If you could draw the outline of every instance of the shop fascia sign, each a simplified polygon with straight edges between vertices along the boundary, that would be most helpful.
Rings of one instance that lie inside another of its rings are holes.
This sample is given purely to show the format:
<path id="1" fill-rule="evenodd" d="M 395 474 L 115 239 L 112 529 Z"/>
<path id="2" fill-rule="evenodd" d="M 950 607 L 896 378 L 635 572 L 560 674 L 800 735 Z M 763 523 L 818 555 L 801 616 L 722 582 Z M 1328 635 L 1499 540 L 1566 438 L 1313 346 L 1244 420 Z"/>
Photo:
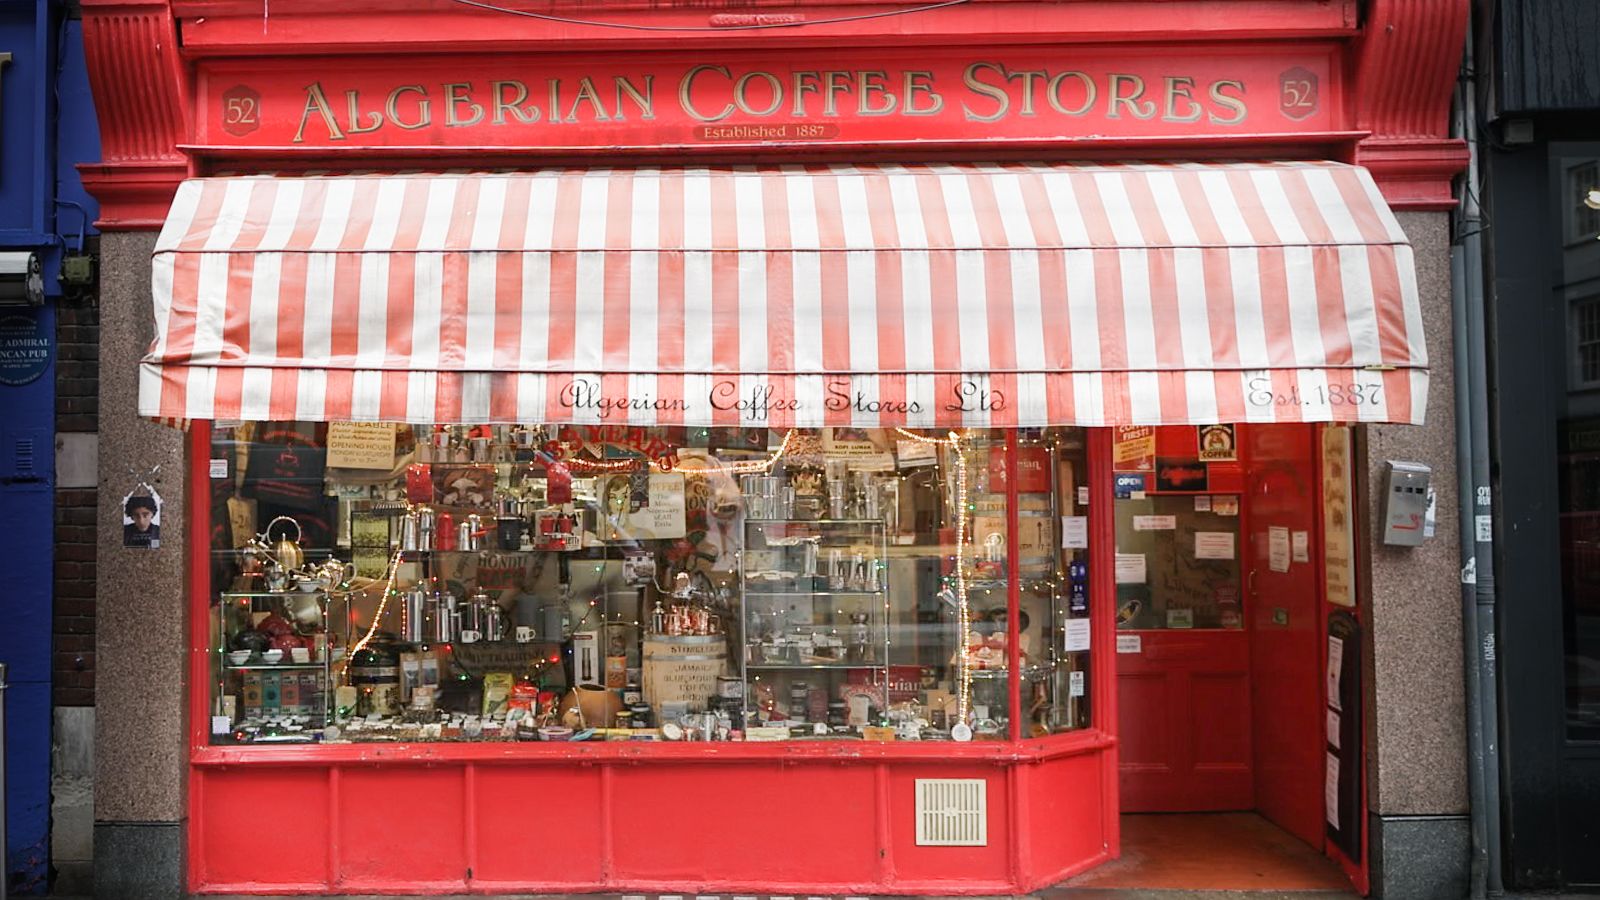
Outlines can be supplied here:
<path id="1" fill-rule="evenodd" d="M 1329 94 L 1333 59 L 1325 54 L 1293 49 L 1254 51 L 1246 55 L 1139 53 L 1095 47 L 960 55 L 885 50 L 855 58 L 833 53 L 781 57 L 749 55 L 605 58 L 505 57 L 419 60 L 401 70 L 353 61 L 309 73 L 272 62 L 204 65 L 199 139 L 213 146 L 355 147 L 641 147 L 791 143 L 870 143 L 951 140 L 1037 140 L 1283 134 L 1334 129 L 1338 105 Z"/>

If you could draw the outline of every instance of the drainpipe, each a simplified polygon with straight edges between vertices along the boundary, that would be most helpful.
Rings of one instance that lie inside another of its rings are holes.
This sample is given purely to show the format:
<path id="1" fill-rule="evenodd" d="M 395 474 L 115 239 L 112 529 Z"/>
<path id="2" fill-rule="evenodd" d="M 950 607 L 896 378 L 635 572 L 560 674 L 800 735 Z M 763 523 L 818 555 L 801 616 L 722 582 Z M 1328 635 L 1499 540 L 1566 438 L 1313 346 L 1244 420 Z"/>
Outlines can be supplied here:
<path id="1" fill-rule="evenodd" d="M 1473 35 L 1469 11 L 1468 33 L 1452 122 L 1454 134 L 1466 141 L 1469 169 L 1456 188 L 1458 204 L 1451 251 L 1452 309 L 1456 382 L 1456 436 L 1460 521 L 1461 593 L 1467 721 L 1469 793 L 1471 817 L 1471 896 L 1476 900 L 1502 893 L 1495 604 L 1492 534 L 1492 490 L 1490 481 L 1482 237 L 1478 144 L 1476 138 L 1476 107 Z"/>

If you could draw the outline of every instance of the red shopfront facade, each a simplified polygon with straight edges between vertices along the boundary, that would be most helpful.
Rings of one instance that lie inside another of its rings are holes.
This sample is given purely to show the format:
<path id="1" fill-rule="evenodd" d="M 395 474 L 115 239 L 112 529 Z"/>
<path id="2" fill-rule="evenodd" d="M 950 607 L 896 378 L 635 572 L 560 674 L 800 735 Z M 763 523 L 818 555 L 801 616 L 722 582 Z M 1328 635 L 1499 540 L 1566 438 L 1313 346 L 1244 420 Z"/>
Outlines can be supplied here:
<path id="1" fill-rule="evenodd" d="M 1415 318 L 1410 252 L 1387 209 L 1446 209 L 1460 148 L 1441 137 L 1464 12 L 1457 3 L 970 3 L 947 8 L 535 6 L 507 10 L 397 3 L 330 12 L 311 4 L 193 3 L 85 5 L 107 161 L 85 175 L 103 201 L 107 228 L 166 228 L 156 248 L 157 340 L 142 373 L 140 415 L 189 422 L 189 521 L 215 522 L 217 441 L 239 421 L 767 429 L 774 460 L 798 431 L 875 428 L 961 450 L 985 439 L 1002 545 L 1020 545 L 1029 441 L 1075 447 L 1089 572 L 1113 572 L 1112 425 L 1421 420 L 1428 368 Z M 273 746 L 217 742 L 215 546 L 192 537 L 182 549 L 189 570 L 187 888 L 198 893 L 503 893 L 623 890 L 987 894 L 1033 891 L 1118 856 L 1116 590 L 1109 576 L 1088 579 L 1085 715 L 1070 727 L 1030 729 L 1014 674 L 991 740 L 335 742 Z M 937 846 L 918 835 L 919 780 L 981 782 L 986 833 L 980 846 Z M 1211 352 L 1197 355 L 1161 317 L 1250 295 L 1263 305 L 1259 336 L 1210 319 Z M 1001 677 L 1024 670 L 1021 552 L 999 556 Z M 1300 283 L 1269 266 L 1219 275 L 1204 258 L 1314 246 L 1333 254 Z M 704 282 L 662 263 L 583 269 L 582 253 L 666 259 L 692 250 L 707 254 Z M 1382 405 L 1340 404 L 1295 390 L 1312 383 L 1384 392 Z M 560 291 L 525 287 L 541 253 L 558 280 L 564 253 L 574 256 Z M 551 337 L 538 353 L 505 337 L 536 313 Z M 1016 346 L 1019 315 L 1036 315 L 1046 335 L 1036 358 Z M 265 795 L 294 816 L 292 829 L 247 813 Z M 957 530 L 956 570 L 983 553 L 967 526 Z M 817 308 L 796 310 L 807 292 L 794 271 L 815 264 Z M 420 311 L 425 280 L 440 303 L 431 319 Z M 293 259 L 328 253 L 321 275 Z M 907 254 L 932 258 L 908 282 Z M 1329 322 L 1330 297 L 1351 324 Z M 1152 309 L 1148 334 L 1129 315 Z M 259 853 L 266 826 L 279 850 Z M 417 274 L 440 256 L 437 280 Z"/>

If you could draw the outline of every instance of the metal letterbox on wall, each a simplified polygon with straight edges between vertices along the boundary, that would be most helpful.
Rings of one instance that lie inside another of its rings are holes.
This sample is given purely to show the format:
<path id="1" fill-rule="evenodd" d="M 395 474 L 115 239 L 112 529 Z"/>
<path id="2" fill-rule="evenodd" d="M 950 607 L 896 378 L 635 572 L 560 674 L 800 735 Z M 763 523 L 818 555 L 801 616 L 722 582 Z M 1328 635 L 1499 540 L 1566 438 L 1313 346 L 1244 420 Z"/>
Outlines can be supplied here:
<path id="1" fill-rule="evenodd" d="M 1387 461 L 1384 501 L 1384 527 L 1383 542 L 1388 545 L 1409 546 L 1420 546 L 1424 539 L 1429 486 L 1431 471 L 1429 466 L 1419 463 L 1395 461 Z"/>

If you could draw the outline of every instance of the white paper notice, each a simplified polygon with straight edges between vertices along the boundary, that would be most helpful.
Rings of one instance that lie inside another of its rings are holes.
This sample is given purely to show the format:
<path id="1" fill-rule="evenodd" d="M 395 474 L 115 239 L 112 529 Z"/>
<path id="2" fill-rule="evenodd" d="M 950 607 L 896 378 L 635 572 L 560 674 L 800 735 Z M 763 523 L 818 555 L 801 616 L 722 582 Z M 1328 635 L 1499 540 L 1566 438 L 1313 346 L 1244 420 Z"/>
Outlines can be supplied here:
<path id="1" fill-rule="evenodd" d="M 1194 497 L 1193 506 L 1195 512 L 1211 512 L 1212 506 L 1210 495 L 1201 495 Z"/>
<path id="2" fill-rule="evenodd" d="M 1168 531 L 1176 529 L 1176 517 L 1171 515 L 1135 515 L 1133 519 L 1133 526 L 1135 531 Z"/>
<path id="3" fill-rule="evenodd" d="M 1239 498 L 1235 496 L 1212 496 L 1212 512 L 1218 516 L 1239 516 Z"/>
<path id="4" fill-rule="evenodd" d="M 1062 526 L 1062 547 L 1066 549 L 1088 548 L 1088 518 L 1084 516 L 1062 516 L 1061 520 Z"/>
<path id="5" fill-rule="evenodd" d="M 1118 654 L 1138 654 L 1142 652 L 1142 636 L 1135 634 L 1119 634 L 1117 637 L 1116 648 Z"/>
<path id="6" fill-rule="evenodd" d="M 1271 571 L 1281 573 L 1289 571 L 1291 556 L 1289 530 L 1282 526 L 1269 526 L 1268 530 L 1269 558 L 1269 567 Z"/>
<path id="7" fill-rule="evenodd" d="M 1340 713 L 1330 709 L 1326 713 L 1326 727 L 1327 743 L 1336 749 L 1340 747 Z"/>
<path id="8" fill-rule="evenodd" d="M 1291 534 L 1292 562 L 1309 562 L 1309 531 L 1295 530 Z"/>
<path id="9" fill-rule="evenodd" d="M 1329 752 L 1326 756 L 1325 797 L 1325 817 L 1329 824 L 1336 828 L 1339 826 L 1339 756 Z"/>
<path id="10" fill-rule="evenodd" d="M 228 459 L 225 457 L 221 458 L 209 458 L 209 477 L 213 479 L 224 479 L 228 477 Z"/>
<path id="11" fill-rule="evenodd" d="M 1116 553 L 1115 558 L 1115 584 L 1143 584 L 1147 582 L 1147 574 L 1146 557 L 1142 554 L 1130 554 Z"/>
<path id="12" fill-rule="evenodd" d="M 1087 651 L 1091 649 L 1090 619 L 1070 619 L 1065 622 L 1064 637 L 1064 651 L 1069 652 Z"/>
<path id="13" fill-rule="evenodd" d="M 1081 671 L 1074 671 L 1069 673 L 1069 696 L 1077 697 L 1085 695 L 1085 673 Z"/>
<path id="14" fill-rule="evenodd" d="M 1077 489 L 1077 503 L 1080 505 L 1088 505 L 1090 501 L 1090 494 L 1088 486 L 1079 486 Z"/>
<path id="15" fill-rule="evenodd" d="M 1340 700 L 1340 692 L 1342 673 L 1343 642 L 1341 638 L 1330 635 L 1328 639 L 1326 682 L 1327 705 L 1334 710 L 1343 712 Z"/>
<path id="16" fill-rule="evenodd" d="M 1206 559 L 1233 560 L 1236 554 L 1234 532 L 1195 532 L 1195 559 Z"/>

